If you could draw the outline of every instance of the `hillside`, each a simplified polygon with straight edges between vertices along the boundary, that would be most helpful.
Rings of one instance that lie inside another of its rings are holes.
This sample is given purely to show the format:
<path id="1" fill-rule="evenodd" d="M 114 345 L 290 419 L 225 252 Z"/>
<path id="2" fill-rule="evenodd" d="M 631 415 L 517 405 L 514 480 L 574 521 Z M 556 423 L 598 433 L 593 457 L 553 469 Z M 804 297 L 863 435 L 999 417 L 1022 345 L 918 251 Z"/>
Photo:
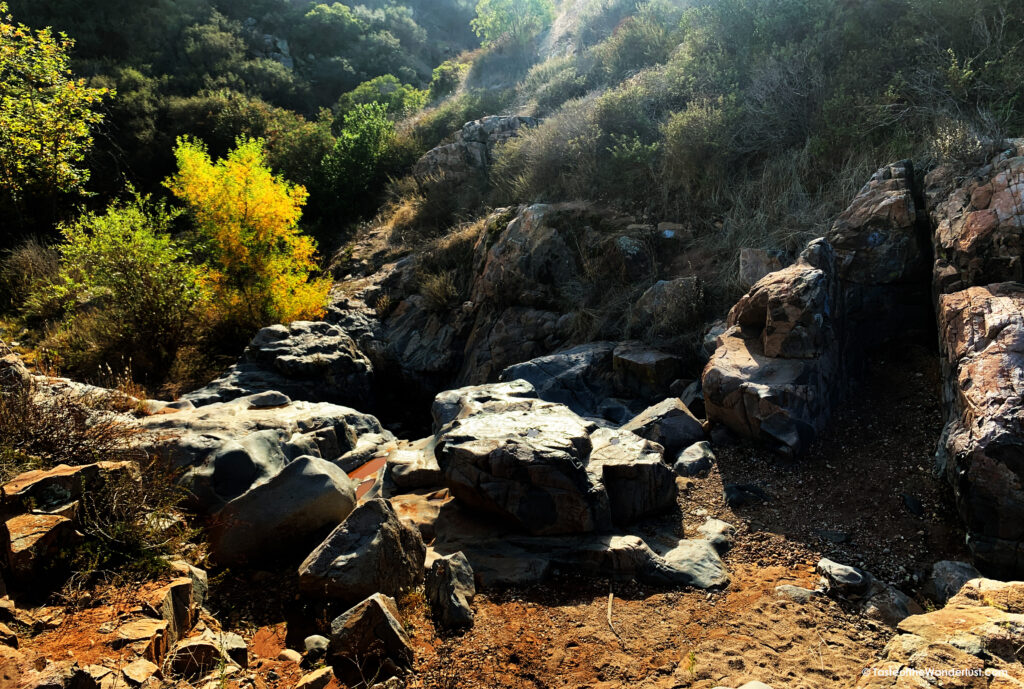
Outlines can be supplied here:
<path id="1" fill-rule="evenodd" d="M 561 0 L 369 0 L 364 4 L 271 0 L 7 2 L 0 14 L 0 464 L 0 689 L 107 689 L 143 687 L 350 689 L 557 687 L 737 689 L 931 687 L 1008 689 L 1024 683 L 1024 241 L 1024 54 L 1024 10 L 1008 0 Z"/>

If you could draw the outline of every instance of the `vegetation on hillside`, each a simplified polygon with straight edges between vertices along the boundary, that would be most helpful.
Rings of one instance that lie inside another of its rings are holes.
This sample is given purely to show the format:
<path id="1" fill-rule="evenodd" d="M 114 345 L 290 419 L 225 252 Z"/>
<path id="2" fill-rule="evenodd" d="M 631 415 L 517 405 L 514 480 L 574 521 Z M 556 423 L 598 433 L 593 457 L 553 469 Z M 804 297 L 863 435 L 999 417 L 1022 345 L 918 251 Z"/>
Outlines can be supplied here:
<path id="1" fill-rule="evenodd" d="M 149 384 L 194 384 L 235 353 L 259 324 L 320 314 L 328 287 L 321 260 L 369 224 L 391 231 L 395 250 L 435 249 L 498 206 L 544 201 L 584 201 L 631 213 L 640 220 L 681 222 L 702 250 L 730 258 L 741 245 L 792 251 L 825 227 L 877 165 L 898 158 L 975 161 L 992 141 L 1024 129 L 1020 84 L 1024 78 L 1024 8 L 1009 0 L 864 0 L 562 0 L 368 0 L 364 3 L 224 0 L 52 2 L 9 1 L 12 18 L 4 18 L 0 102 L 0 204 L 8 229 L 2 244 L 14 248 L 1 271 L 7 304 L 44 339 L 52 360 L 85 377 L 112 354 Z M 543 122 L 495 150 L 495 163 L 472 197 L 422 189 L 409 175 L 414 162 L 472 118 L 509 113 L 538 116 Z M 439 311 L 456 302 L 464 265 L 433 271 L 424 291 Z M 123 295 L 134 292 L 173 306 L 154 319 Z M 731 298 L 728 270 L 706 291 L 711 300 Z M 116 280 L 92 251 L 132 264 Z M 274 209 L 263 222 L 246 214 L 256 193 Z M 27 98 L 53 113 L 48 121 L 27 118 Z"/>

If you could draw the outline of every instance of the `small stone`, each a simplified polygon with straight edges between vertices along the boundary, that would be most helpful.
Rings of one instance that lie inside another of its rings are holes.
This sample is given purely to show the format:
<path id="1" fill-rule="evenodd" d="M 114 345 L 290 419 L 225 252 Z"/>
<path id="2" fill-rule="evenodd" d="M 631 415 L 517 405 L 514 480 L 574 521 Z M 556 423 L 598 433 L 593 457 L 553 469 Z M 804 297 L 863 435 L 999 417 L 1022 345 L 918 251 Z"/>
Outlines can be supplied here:
<path id="1" fill-rule="evenodd" d="M 141 684 L 158 672 L 159 668 L 157 665 L 144 659 L 139 659 L 124 667 L 122 672 L 126 679 L 135 684 Z"/>
<path id="2" fill-rule="evenodd" d="M 302 659 L 302 655 L 298 652 L 292 649 L 284 649 L 277 655 L 277 660 L 286 662 L 301 663 Z"/>
<path id="3" fill-rule="evenodd" d="M 324 689 L 334 678 L 333 670 L 330 666 L 326 666 L 301 677 L 294 689 Z"/>

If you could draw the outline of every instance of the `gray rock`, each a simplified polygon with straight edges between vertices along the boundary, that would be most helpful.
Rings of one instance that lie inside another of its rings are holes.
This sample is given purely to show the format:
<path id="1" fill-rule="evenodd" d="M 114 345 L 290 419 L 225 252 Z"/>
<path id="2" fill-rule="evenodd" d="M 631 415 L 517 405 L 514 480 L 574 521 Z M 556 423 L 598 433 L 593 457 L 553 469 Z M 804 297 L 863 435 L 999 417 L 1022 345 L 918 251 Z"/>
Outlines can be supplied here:
<path id="1" fill-rule="evenodd" d="M 470 386 L 441 392 L 436 396 L 431 409 L 435 434 L 439 432 L 446 426 L 458 418 L 463 418 L 486 411 L 496 412 L 514 409 L 529 409 L 533 403 L 524 400 L 537 398 L 537 392 L 532 383 L 523 379 L 516 378 L 497 384 Z"/>
<path id="2" fill-rule="evenodd" d="M 663 450 L 660 446 L 629 432 L 602 428 L 594 431 L 590 436 L 592 446 L 587 470 L 607 492 L 612 521 L 618 525 L 628 524 L 645 517 L 671 510 L 676 506 L 677 487 L 671 470 L 663 462 Z"/>
<path id="3" fill-rule="evenodd" d="M 380 593 L 374 593 L 332 621 L 331 626 L 331 652 L 338 660 L 332 664 L 342 672 L 340 678 L 345 680 L 345 671 L 350 671 L 357 676 L 385 676 L 396 673 L 397 669 L 411 667 L 414 655 L 408 637 L 399 619 L 399 614 L 394 599 Z"/>
<path id="4" fill-rule="evenodd" d="M 330 641 L 328 638 L 320 635 L 312 635 L 305 638 L 304 642 L 304 646 L 306 654 L 313 653 L 318 653 L 325 654 L 328 649 Z"/>
<path id="5" fill-rule="evenodd" d="M 309 456 L 297 458 L 269 480 L 231 501 L 215 515 L 209 535 L 211 554 L 222 565 L 280 557 L 284 553 L 293 552 L 311 537 L 343 521 L 356 506 L 355 484 L 340 468 L 325 460 Z"/>
<path id="6" fill-rule="evenodd" d="M 776 597 L 788 599 L 798 603 L 804 604 L 809 602 L 815 596 L 819 593 L 810 589 L 792 585 L 780 585 L 775 588 L 775 593 Z"/>
<path id="7" fill-rule="evenodd" d="M 248 649 L 244 640 L 240 635 L 231 632 L 215 631 L 206 629 L 199 638 L 213 643 L 227 659 L 242 668 L 248 668 Z"/>
<path id="8" fill-rule="evenodd" d="M 647 409 L 623 426 L 623 430 L 628 430 L 662 445 L 668 453 L 673 453 L 700 441 L 705 437 L 701 423 L 678 398 L 668 398 Z"/>
<path id="9" fill-rule="evenodd" d="M 615 344 L 608 342 L 596 342 L 575 347 L 508 367 L 501 372 L 500 379 L 504 381 L 525 380 L 534 388 L 536 396 L 546 401 L 565 405 L 574 412 L 582 416 L 601 416 L 600 407 L 604 400 L 615 395 L 613 380 Z"/>
<path id="10" fill-rule="evenodd" d="M 227 401 L 261 392 L 272 391 L 300 400 L 332 402 L 360 406 L 370 401 L 373 367 L 367 357 L 360 352 L 355 343 L 340 327 L 326 322 L 297 321 L 286 325 L 275 325 L 262 329 L 255 335 L 239 361 L 226 374 L 200 389 L 182 396 L 198 406 Z"/>
<path id="11" fill-rule="evenodd" d="M 675 547 L 660 556 L 668 564 L 672 572 L 668 583 L 675 585 L 680 583 L 705 589 L 723 587 L 729 583 L 728 573 L 715 547 L 708 541 L 701 539 L 681 540 Z"/>
<path id="12" fill-rule="evenodd" d="M 734 508 L 766 501 L 770 500 L 770 496 L 764 489 L 757 485 L 753 484 L 735 484 L 729 483 L 724 485 L 723 490 L 723 496 L 727 505 Z"/>
<path id="13" fill-rule="evenodd" d="M 435 445 L 433 437 L 412 443 L 390 454 L 387 461 L 389 468 L 389 474 L 394 483 L 399 489 L 412 490 L 420 488 L 436 487 L 443 485 L 443 474 L 437 462 L 434 451 Z"/>
<path id="14" fill-rule="evenodd" d="M 476 592 L 472 568 L 463 553 L 457 552 L 451 555 L 437 558 L 426 572 L 425 592 L 434 617 L 443 629 L 457 629 L 473 626 L 474 616 L 471 605 Z"/>
<path id="15" fill-rule="evenodd" d="M 893 586 L 878 580 L 870 573 L 858 568 L 837 563 L 826 558 L 818 562 L 817 568 L 822 577 L 820 588 L 831 596 L 842 598 L 851 602 L 866 616 L 880 621 L 890 626 L 895 626 L 902 620 L 911 615 L 923 612 L 918 604 Z"/>
<path id="16" fill-rule="evenodd" d="M 701 321 L 705 305 L 703 286 L 697 276 L 687 276 L 669 280 L 660 280 L 644 292 L 631 311 L 630 328 L 636 335 L 649 334 L 656 336 L 675 335 L 681 330 L 697 326 Z"/>
<path id="17" fill-rule="evenodd" d="M 299 584 L 303 591 L 350 601 L 357 601 L 378 592 L 393 596 L 423 581 L 426 550 L 419 532 L 400 522 L 388 500 L 372 499 L 359 506 L 304 560 L 299 569 Z"/>
<path id="18" fill-rule="evenodd" d="M 696 477 L 705 476 L 711 469 L 716 459 L 709 442 L 702 441 L 689 446 L 680 452 L 673 465 L 673 469 L 679 476 L 688 477 Z"/>
<path id="19" fill-rule="evenodd" d="M 709 518 L 702 526 L 698 528 L 698 533 L 706 540 L 713 545 L 719 553 L 723 553 L 730 549 L 735 541 L 735 527 L 721 520 Z"/>
<path id="20" fill-rule="evenodd" d="M 955 561 L 940 561 L 933 564 L 922 588 L 923 593 L 937 603 L 944 604 L 958 592 L 968 581 L 982 577 L 978 570 L 968 563 Z"/>

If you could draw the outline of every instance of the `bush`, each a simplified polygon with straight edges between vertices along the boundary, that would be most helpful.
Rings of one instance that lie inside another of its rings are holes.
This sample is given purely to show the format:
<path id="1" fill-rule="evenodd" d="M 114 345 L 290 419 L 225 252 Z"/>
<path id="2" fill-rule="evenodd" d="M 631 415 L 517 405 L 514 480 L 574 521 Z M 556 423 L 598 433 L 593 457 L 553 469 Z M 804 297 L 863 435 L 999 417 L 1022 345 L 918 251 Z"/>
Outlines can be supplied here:
<path id="1" fill-rule="evenodd" d="M 476 7 L 476 16 L 471 23 L 473 30 L 484 40 L 485 44 L 492 44 L 502 39 L 516 44 L 523 42 L 534 36 L 551 23 L 554 18 L 554 3 L 550 0 L 479 0 Z"/>
<path id="2" fill-rule="evenodd" d="M 383 181 L 384 173 L 383 165 L 395 139 L 394 125 L 387 115 L 387 108 L 383 103 L 356 104 L 345 116 L 342 129 L 331 151 L 324 157 L 322 164 L 325 178 L 336 195 L 336 210 L 343 212 L 364 212 L 369 210 L 374 197 L 370 190 Z"/>
<path id="3" fill-rule="evenodd" d="M 28 238 L 14 248 L 7 251 L 0 265 L 0 287 L 9 307 L 20 307 L 28 299 L 29 295 L 42 285 L 51 281 L 59 271 L 59 253 L 51 246 L 36 238 Z"/>
<path id="4" fill-rule="evenodd" d="M 188 334 L 197 310 L 201 308 L 206 298 L 203 272 L 190 262 L 191 254 L 169 235 L 176 213 L 161 204 L 137 195 L 127 203 L 113 203 L 103 214 L 88 213 L 61 228 L 63 240 L 56 248 L 60 256 L 59 272 L 32 293 L 25 304 L 30 315 L 45 318 L 56 311 L 63 315 L 58 330 L 48 344 L 69 368 L 84 375 L 94 375 L 100 365 L 119 361 L 143 379 L 156 380 L 166 372 L 181 345 L 189 338 Z"/>
<path id="5" fill-rule="evenodd" d="M 429 87 L 429 98 L 433 101 L 449 95 L 456 91 L 461 84 L 464 77 L 469 68 L 468 64 L 451 60 L 447 60 L 433 70 L 432 77 Z"/>
<path id="6" fill-rule="evenodd" d="M 353 111 L 357 105 L 367 105 L 373 103 L 382 104 L 389 115 L 403 117 L 418 111 L 427 103 L 428 92 L 400 82 L 397 77 L 387 74 L 362 83 L 355 89 L 341 96 L 334 109 L 336 114 L 344 116 Z"/>

